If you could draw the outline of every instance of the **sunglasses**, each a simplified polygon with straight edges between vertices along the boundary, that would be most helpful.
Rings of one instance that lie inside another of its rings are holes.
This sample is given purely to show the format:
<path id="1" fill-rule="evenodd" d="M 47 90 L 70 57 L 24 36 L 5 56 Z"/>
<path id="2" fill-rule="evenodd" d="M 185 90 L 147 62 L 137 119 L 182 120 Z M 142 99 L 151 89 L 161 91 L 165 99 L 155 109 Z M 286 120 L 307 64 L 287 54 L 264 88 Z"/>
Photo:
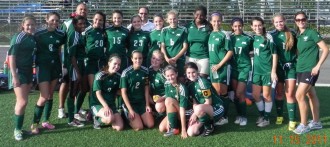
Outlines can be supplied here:
<path id="1" fill-rule="evenodd" d="M 303 19 L 295 19 L 296 22 L 304 22 L 308 19 L 305 18 L 301 18 Z"/>

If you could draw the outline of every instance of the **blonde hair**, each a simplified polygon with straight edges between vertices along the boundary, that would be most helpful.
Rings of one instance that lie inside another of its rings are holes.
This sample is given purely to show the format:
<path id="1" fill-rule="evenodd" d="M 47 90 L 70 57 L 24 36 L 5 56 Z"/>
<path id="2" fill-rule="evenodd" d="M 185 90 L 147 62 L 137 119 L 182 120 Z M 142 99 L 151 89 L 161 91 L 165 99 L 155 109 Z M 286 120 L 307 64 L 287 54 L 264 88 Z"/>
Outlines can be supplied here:
<path id="1" fill-rule="evenodd" d="M 154 50 L 152 53 L 152 57 L 155 53 L 156 54 L 160 55 L 163 60 L 164 60 L 164 54 L 158 49 Z"/>
<path id="2" fill-rule="evenodd" d="M 171 11 L 167 12 L 166 16 L 168 17 L 170 15 L 175 15 L 177 17 L 178 16 L 178 12 L 175 10 L 169 10 Z"/>
<path id="3" fill-rule="evenodd" d="M 294 45 L 295 40 L 294 39 L 293 35 L 289 28 L 285 25 L 284 26 L 284 30 L 283 30 L 285 33 L 286 40 L 285 41 L 285 50 L 287 51 L 291 49 Z M 274 15 L 272 19 L 272 20 L 274 24 L 274 19 L 275 17 L 279 17 L 283 19 L 284 22 L 285 20 L 285 16 L 284 18 L 283 14 L 278 13 Z"/>
<path id="4" fill-rule="evenodd" d="M 19 31 L 23 31 L 24 29 L 23 24 L 24 26 L 24 23 L 28 20 L 33 20 L 35 24 L 36 22 L 36 20 L 34 16 L 32 15 L 26 15 L 22 20 L 21 24 L 18 30 Z"/>

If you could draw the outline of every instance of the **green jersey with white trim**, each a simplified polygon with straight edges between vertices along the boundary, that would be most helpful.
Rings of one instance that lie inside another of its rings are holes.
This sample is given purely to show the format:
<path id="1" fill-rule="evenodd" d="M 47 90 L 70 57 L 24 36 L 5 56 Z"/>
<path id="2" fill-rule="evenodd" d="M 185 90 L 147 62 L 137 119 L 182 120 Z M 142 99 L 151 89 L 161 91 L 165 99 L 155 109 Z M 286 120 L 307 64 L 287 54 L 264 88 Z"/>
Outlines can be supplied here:
<path id="1" fill-rule="evenodd" d="M 279 62 L 282 65 L 289 62 L 294 64 L 296 63 L 296 59 L 297 55 L 296 54 L 297 51 L 296 46 L 296 38 L 295 40 L 296 35 L 292 30 L 291 32 L 294 38 L 294 44 L 293 46 L 290 50 L 286 50 L 285 41 L 286 43 L 286 36 L 284 31 L 279 31 L 275 29 L 276 30 L 274 30 L 270 32 L 273 38 L 275 45 L 277 49 L 277 51 Z"/>
<path id="2" fill-rule="evenodd" d="M 234 54 L 231 60 L 231 67 L 236 70 L 241 69 L 247 68 L 247 67 L 251 68 L 251 63 L 250 52 L 253 51 L 253 38 L 250 36 L 244 33 L 240 34 L 242 35 L 238 35 L 232 34 L 231 37 L 232 44 L 234 48 Z"/>
<path id="3" fill-rule="evenodd" d="M 266 37 L 262 36 L 255 35 L 253 44 L 254 50 L 253 70 L 254 74 L 263 75 L 268 75 L 271 73 L 272 65 L 272 55 L 277 53 L 276 50 L 275 46 L 274 48 L 274 43 L 271 35 L 267 33 Z"/>
<path id="4" fill-rule="evenodd" d="M 161 38 L 161 43 L 164 43 L 165 45 L 165 49 L 167 56 L 171 58 L 176 56 L 181 50 L 183 47 L 183 43 L 187 43 L 187 31 L 185 27 L 179 26 L 176 28 L 170 28 L 169 26 L 162 29 Z M 182 59 L 185 56 L 181 56 Z"/>
<path id="5" fill-rule="evenodd" d="M 321 41 L 322 39 L 321 35 L 316 31 L 312 29 L 308 28 L 305 31 L 297 36 L 297 47 L 298 53 L 296 71 L 299 72 L 310 72 L 317 64 L 319 60 L 319 48 L 317 43 Z"/>
<path id="6" fill-rule="evenodd" d="M 187 40 L 188 40 L 189 47 L 187 52 L 187 56 L 192 57 L 190 58 L 195 58 L 199 59 L 208 58 L 209 54 L 208 51 L 208 43 L 209 35 L 211 32 L 211 26 L 207 23 L 202 26 L 199 29 L 194 22 L 195 21 L 192 21 L 186 26 L 188 34 Z"/>
<path id="7" fill-rule="evenodd" d="M 97 60 L 101 59 L 105 57 L 105 44 L 107 40 L 104 31 L 100 28 L 94 28 L 91 26 L 87 28 L 86 28 L 85 32 L 82 33 L 85 45 L 85 47 L 88 59 L 91 60 Z"/>
<path id="8" fill-rule="evenodd" d="M 160 69 L 156 71 L 152 68 L 149 68 L 149 77 L 150 87 L 150 91 L 151 95 L 157 95 L 164 96 L 165 94 L 165 89 L 164 84 L 166 81 L 166 80 L 163 74 L 163 70 L 161 69 Z"/>
<path id="9" fill-rule="evenodd" d="M 120 88 L 125 88 L 128 90 L 126 91 L 131 104 L 134 103 L 146 102 L 145 101 L 145 86 L 149 84 L 148 77 L 148 70 L 146 67 L 142 66 L 138 69 L 134 70 L 133 66 L 129 66 L 129 67 L 125 69 L 122 73 L 120 83 Z"/>
<path id="10" fill-rule="evenodd" d="M 148 54 L 149 50 L 150 40 L 149 32 L 140 30 L 141 31 L 135 31 L 129 34 L 129 38 L 128 43 L 129 47 L 128 48 L 128 54 L 127 52 L 128 57 L 131 57 L 131 53 L 135 50 L 142 52 L 144 58 L 146 58 Z M 144 62 L 146 62 L 145 60 Z"/>
<path id="11" fill-rule="evenodd" d="M 179 106 L 183 108 L 188 109 L 191 107 L 191 103 L 189 102 L 188 91 L 185 85 L 181 84 L 181 83 L 175 86 L 166 81 L 164 85 L 165 87 L 165 98 L 171 98 L 175 99 L 179 102 Z"/>
<path id="12" fill-rule="evenodd" d="M 161 36 L 161 30 L 156 30 L 156 29 L 154 30 L 149 34 L 150 38 L 151 45 L 149 51 L 149 56 L 151 56 L 152 52 L 157 49 L 161 50 L 160 49 L 161 40 L 160 42 Z"/>
<path id="13" fill-rule="evenodd" d="M 110 55 L 115 53 L 119 55 L 120 56 L 126 56 L 127 53 L 126 44 L 128 38 L 128 34 L 129 30 L 126 28 L 122 26 L 119 27 L 111 26 L 107 28 L 106 27 L 106 32 L 108 41 L 107 54 L 107 56 L 111 56 Z"/>
<path id="14" fill-rule="evenodd" d="M 114 106 L 118 90 L 119 90 L 120 79 L 120 75 L 119 73 L 115 73 L 111 75 L 108 73 L 104 71 L 99 71 L 95 76 L 95 78 L 93 84 L 93 91 L 90 103 L 91 106 L 96 105 L 101 105 L 96 95 L 96 91 L 101 91 L 101 93 L 108 106 Z"/>
<path id="15" fill-rule="evenodd" d="M 209 57 L 209 63 L 212 64 L 217 64 L 221 62 L 221 60 L 223 60 L 226 55 L 228 51 L 232 50 L 232 47 L 230 37 L 228 33 L 224 31 L 220 31 L 216 32 L 213 32 L 211 33 L 208 41 Z M 228 63 L 224 64 L 227 65 Z"/>

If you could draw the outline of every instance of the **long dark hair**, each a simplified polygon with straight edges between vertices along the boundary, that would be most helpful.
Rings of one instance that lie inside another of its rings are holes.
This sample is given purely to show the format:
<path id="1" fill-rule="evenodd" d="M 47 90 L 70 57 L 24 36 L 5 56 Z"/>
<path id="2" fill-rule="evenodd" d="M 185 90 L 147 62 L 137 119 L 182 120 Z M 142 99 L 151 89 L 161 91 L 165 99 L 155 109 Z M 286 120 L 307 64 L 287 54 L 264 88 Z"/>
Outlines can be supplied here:
<path id="1" fill-rule="evenodd" d="M 231 25 L 232 27 L 235 22 L 240 22 L 243 28 L 244 25 L 244 23 L 242 19 L 243 18 L 238 17 L 234 17 L 231 21 Z M 233 28 L 232 31 L 233 32 L 234 32 Z"/>
<path id="2" fill-rule="evenodd" d="M 198 71 L 198 65 L 197 67 L 196 63 L 192 62 L 189 62 L 185 64 L 184 71 L 187 72 L 185 71 L 189 68 L 196 69 L 194 70 Z"/>
<path id="3" fill-rule="evenodd" d="M 138 18 L 142 21 L 141 17 L 139 15 L 136 15 L 132 16 L 130 20 L 132 24 L 134 18 Z M 132 25 L 130 29 L 129 33 L 133 33 L 135 31 L 133 25 Z"/>
<path id="4" fill-rule="evenodd" d="M 115 53 L 115 54 L 110 55 L 110 56 L 107 63 L 111 62 L 112 60 L 117 59 L 121 60 L 120 56 L 119 55 Z M 101 69 L 103 70 L 101 71 L 108 72 L 109 65 L 108 64 Z"/>
<path id="5" fill-rule="evenodd" d="M 307 22 L 307 16 L 305 12 L 304 11 L 300 11 L 298 12 L 294 15 L 294 19 L 297 19 L 296 18 L 297 16 L 301 14 L 304 15 L 304 16 Z M 296 31 L 299 35 L 300 33 L 300 31 L 298 27 L 297 27 Z M 294 21 L 295 21 L 295 20 L 294 20 Z"/>
<path id="6" fill-rule="evenodd" d="M 262 32 L 263 30 L 262 35 L 265 39 L 266 37 L 266 32 L 267 34 L 266 29 L 264 25 L 264 20 L 262 18 L 258 17 L 254 17 L 251 22 L 251 26 L 252 26 L 254 21 L 258 21 L 262 23 L 263 27 Z"/>

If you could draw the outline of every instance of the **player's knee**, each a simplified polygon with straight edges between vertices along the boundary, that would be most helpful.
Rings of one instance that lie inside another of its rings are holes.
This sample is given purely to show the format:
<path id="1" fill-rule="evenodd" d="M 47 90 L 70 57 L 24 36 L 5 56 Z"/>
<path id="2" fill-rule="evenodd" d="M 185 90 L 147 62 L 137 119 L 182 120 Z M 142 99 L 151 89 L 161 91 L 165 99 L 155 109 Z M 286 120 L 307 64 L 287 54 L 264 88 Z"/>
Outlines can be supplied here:
<path id="1" fill-rule="evenodd" d="M 201 116 L 205 115 L 205 111 L 203 109 L 201 105 L 197 105 L 196 107 L 195 105 L 194 112 L 197 116 Z"/>
<path id="2" fill-rule="evenodd" d="M 155 108 L 158 113 L 162 113 L 165 112 L 166 109 L 164 104 L 160 104 L 156 103 Z"/>
<path id="3" fill-rule="evenodd" d="M 174 102 L 172 98 L 166 98 L 165 101 L 165 106 L 168 107 L 175 105 L 174 104 Z"/>

